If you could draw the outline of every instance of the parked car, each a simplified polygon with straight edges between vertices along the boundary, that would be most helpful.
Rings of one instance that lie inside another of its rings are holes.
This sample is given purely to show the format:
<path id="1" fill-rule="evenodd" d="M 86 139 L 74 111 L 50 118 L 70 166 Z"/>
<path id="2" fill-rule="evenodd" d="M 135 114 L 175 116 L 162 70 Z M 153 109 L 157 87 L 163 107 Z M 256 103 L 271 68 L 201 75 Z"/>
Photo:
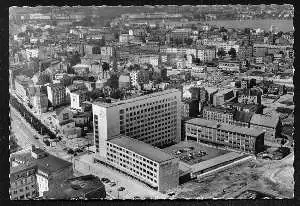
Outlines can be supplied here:
<path id="1" fill-rule="evenodd" d="M 133 196 L 135 197 L 132 199 L 137 200 L 142 199 L 138 196 Z"/>
<path id="2" fill-rule="evenodd" d="M 117 183 L 113 182 L 109 185 L 112 187 L 116 186 L 116 184 Z"/>
<path id="3" fill-rule="evenodd" d="M 126 189 L 124 187 L 120 187 L 119 186 L 118 191 L 124 191 Z"/>
<path id="4" fill-rule="evenodd" d="M 69 154 L 74 154 L 74 150 L 72 149 L 70 149 L 66 152 Z"/>
<path id="5" fill-rule="evenodd" d="M 39 139 L 39 137 L 35 135 L 34 136 L 35 139 Z"/>
<path id="6" fill-rule="evenodd" d="M 105 183 L 109 183 L 111 181 L 107 178 L 101 178 L 101 181 Z"/>

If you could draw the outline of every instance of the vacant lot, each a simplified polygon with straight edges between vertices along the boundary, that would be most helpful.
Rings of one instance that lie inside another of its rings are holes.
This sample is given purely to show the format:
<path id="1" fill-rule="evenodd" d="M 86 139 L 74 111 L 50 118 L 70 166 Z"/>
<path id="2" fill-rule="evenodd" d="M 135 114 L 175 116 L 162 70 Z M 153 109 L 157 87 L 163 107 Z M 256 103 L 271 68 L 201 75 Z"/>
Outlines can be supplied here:
<path id="1" fill-rule="evenodd" d="M 220 198 L 222 199 L 233 198 L 248 189 L 260 190 L 270 194 L 275 194 L 276 197 L 281 198 L 292 198 L 294 185 L 292 164 L 293 160 L 293 154 L 292 154 L 282 160 L 278 161 L 258 160 L 254 159 L 250 161 L 241 164 L 225 171 L 217 173 L 202 179 L 191 181 L 177 188 L 176 193 L 176 198 L 198 198 L 203 199 Z"/>

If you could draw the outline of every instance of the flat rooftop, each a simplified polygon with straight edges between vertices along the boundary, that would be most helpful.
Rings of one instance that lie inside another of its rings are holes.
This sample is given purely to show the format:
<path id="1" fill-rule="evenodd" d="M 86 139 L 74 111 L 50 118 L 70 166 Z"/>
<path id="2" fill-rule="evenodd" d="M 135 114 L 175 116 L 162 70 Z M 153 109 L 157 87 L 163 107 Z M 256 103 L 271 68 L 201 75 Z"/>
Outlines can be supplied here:
<path id="1" fill-rule="evenodd" d="M 185 163 L 191 166 L 198 163 L 203 162 L 222 155 L 229 153 L 228 151 L 207 146 L 204 145 L 195 141 L 189 141 L 184 141 L 163 149 L 165 152 L 171 155 L 180 159 L 180 161 Z M 190 160 L 188 160 L 184 157 L 188 155 L 188 153 L 194 153 L 194 158 Z M 206 155 L 198 156 L 197 153 L 201 151 L 206 153 Z M 180 150 L 180 151 L 184 151 L 180 154 L 176 153 Z M 179 168 L 180 168 L 184 165 L 180 165 Z"/>
<path id="2" fill-rule="evenodd" d="M 157 96 L 162 96 L 173 93 L 180 92 L 180 90 L 176 89 L 169 89 L 167 90 L 156 92 L 149 94 L 139 96 L 130 98 L 128 99 L 115 102 L 110 103 L 100 102 L 93 102 L 94 105 L 96 105 L 107 108 L 112 107 L 113 107 L 124 104 L 132 103 L 137 101 L 146 100 L 150 98 L 159 97 Z"/>
<path id="3" fill-rule="evenodd" d="M 76 178 L 71 178 L 65 181 L 60 185 L 55 185 L 56 187 L 52 190 L 48 192 L 46 192 L 45 197 L 48 199 L 54 198 L 57 199 L 69 199 L 77 197 L 86 197 L 86 194 L 90 194 L 94 192 L 99 189 L 103 191 L 105 194 L 105 187 L 103 183 L 101 182 L 99 178 L 93 175 L 84 175 L 86 176 L 74 177 Z M 104 196 L 102 197 L 97 197 L 100 198 L 104 198 Z M 97 198 L 96 196 L 93 197 Z"/>
<path id="4" fill-rule="evenodd" d="M 255 129 L 243 127 L 233 125 L 225 124 L 220 123 L 216 121 L 208 120 L 200 118 L 196 118 L 186 121 L 187 124 L 192 124 L 198 126 L 202 126 L 212 128 L 233 132 L 249 135 L 256 137 L 263 133 L 263 132 L 264 131 Z"/>
<path id="5" fill-rule="evenodd" d="M 61 169 L 68 167 L 72 165 L 73 164 L 69 162 L 52 155 L 46 152 L 47 155 L 38 159 L 35 159 L 35 158 L 31 156 L 31 151 L 29 151 L 25 154 L 24 155 L 28 158 L 21 163 L 17 166 L 15 167 L 11 167 L 11 171 L 9 172 L 13 173 L 27 169 L 30 167 L 36 167 L 39 169 L 41 169 L 46 172 L 49 173 L 55 172 Z M 38 153 L 44 152 L 42 149 L 36 149 Z M 17 158 L 19 157 L 14 157 Z"/>
<path id="6" fill-rule="evenodd" d="M 108 141 L 111 143 L 119 146 L 134 152 L 149 159 L 159 163 L 162 162 L 170 160 L 176 158 L 162 150 L 151 145 L 135 139 L 122 135 L 119 135 L 114 138 Z"/>

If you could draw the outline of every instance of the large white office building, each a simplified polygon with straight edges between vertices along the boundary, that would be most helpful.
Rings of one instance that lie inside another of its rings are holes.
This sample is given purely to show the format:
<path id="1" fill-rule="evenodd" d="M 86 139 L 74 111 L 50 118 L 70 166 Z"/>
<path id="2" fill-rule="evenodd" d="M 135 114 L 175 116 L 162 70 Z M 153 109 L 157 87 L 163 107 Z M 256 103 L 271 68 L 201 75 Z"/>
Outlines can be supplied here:
<path id="1" fill-rule="evenodd" d="M 106 157 L 106 141 L 115 136 L 121 134 L 137 139 L 154 146 L 161 146 L 175 142 L 179 142 L 181 138 L 181 92 L 177 88 L 163 91 L 111 103 L 95 102 L 92 107 L 93 111 L 94 134 L 94 138 L 97 154 L 102 157 Z"/>
<path id="2" fill-rule="evenodd" d="M 124 162 L 120 162 L 118 158 L 110 151 L 116 149 L 116 145 L 119 145 L 116 152 L 122 148 L 130 153 L 142 156 L 142 164 L 152 164 L 148 162 L 152 152 L 156 153 L 158 149 L 157 147 L 180 142 L 181 136 L 181 91 L 174 89 L 167 90 L 140 96 L 125 100 L 109 103 L 97 102 L 93 103 L 94 140 L 96 149 L 95 157 L 95 161 L 104 162 L 121 170 L 129 174 L 133 173 L 135 177 L 144 182 L 159 190 L 164 190 L 173 187 L 171 183 L 165 183 L 169 180 L 159 180 L 162 174 L 157 174 L 158 170 L 156 171 L 149 168 L 137 168 L 133 169 L 132 163 L 126 162 L 132 169 L 124 167 Z M 176 177 L 178 168 L 175 161 L 169 169 Z M 159 164 L 165 162 L 156 159 L 152 159 L 159 168 Z M 178 185 L 178 178 L 172 178 L 175 185 Z M 138 147 L 133 147 L 127 148 L 130 142 Z M 142 153 L 145 148 L 149 149 L 147 154 Z M 174 158 L 169 157 L 165 160 L 170 160 Z M 115 139 L 121 136 L 122 140 Z M 126 139 L 127 145 L 123 144 Z"/>

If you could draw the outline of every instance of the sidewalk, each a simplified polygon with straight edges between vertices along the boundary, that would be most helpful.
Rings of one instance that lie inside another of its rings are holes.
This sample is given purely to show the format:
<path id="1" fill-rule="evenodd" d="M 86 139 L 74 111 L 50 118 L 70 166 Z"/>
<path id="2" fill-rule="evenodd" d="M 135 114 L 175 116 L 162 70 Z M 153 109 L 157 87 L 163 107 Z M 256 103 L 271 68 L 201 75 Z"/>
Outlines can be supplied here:
<path id="1" fill-rule="evenodd" d="M 108 186 L 107 191 L 112 190 L 112 194 L 117 197 L 116 189 L 121 186 L 125 187 L 125 190 L 119 193 L 119 199 L 133 199 L 134 196 L 139 196 L 142 198 L 149 197 L 155 199 L 165 199 L 166 195 L 163 194 L 148 187 L 142 183 L 128 176 L 117 171 L 100 164 L 93 163 L 93 155 L 84 155 L 77 158 L 74 162 L 74 168 L 79 171 L 83 173 L 91 173 L 101 178 L 105 177 L 110 179 L 111 181 L 116 182 L 117 185 L 113 187 Z"/>

